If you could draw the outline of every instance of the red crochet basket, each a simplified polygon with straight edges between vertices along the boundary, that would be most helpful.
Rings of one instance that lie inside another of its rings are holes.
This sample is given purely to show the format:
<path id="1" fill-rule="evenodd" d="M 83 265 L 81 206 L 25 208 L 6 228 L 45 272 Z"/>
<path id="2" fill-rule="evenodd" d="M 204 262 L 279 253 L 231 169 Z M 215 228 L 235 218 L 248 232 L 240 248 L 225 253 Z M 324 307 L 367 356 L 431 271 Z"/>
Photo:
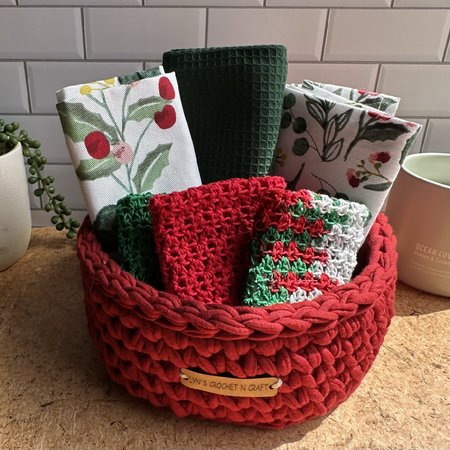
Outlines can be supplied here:
<path id="1" fill-rule="evenodd" d="M 294 304 L 279 304 L 261 308 L 235 307 L 219 304 L 204 304 L 194 300 L 184 300 L 138 281 L 104 253 L 87 216 L 78 233 L 78 256 L 80 260 L 89 330 L 111 378 L 124 386 L 132 395 L 146 399 L 156 406 L 168 406 L 179 416 L 191 416 L 223 422 L 277 429 L 296 424 L 326 414 L 349 397 L 361 382 L 375 360 L 394 314 L 394 303 L 396 276 L 396 240 L 385 216 L 380 213 L 359 255 L 361 271 L 350 283 L 339 286 L 315 300 Z M 238 378 L 251 378 L 263 375 L 280 378 L 283 382 L 274 398 L 256 398 L 225 396 L 192 389 L 180 383 L 180 371 L 184 367 L 210 374 L 226 374 Z"/>

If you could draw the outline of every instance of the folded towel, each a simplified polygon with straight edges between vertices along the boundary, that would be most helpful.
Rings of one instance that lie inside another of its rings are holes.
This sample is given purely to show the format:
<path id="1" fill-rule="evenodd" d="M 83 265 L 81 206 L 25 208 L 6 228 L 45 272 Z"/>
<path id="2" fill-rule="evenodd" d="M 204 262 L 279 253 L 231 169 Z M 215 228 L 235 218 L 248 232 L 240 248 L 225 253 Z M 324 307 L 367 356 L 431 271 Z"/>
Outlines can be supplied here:
<path id="1" fill-rule="evenodd" d="M 120 257 L 120 265 L 123 270 L 130 273 L 138 280 L 148 284 L 157 289 L 162 289 L 161 274 L 159 268 L 158 256 L 156 252 L 151 215 L 148 207 L 150 198 L 152 194 L 147 193 L 145 194 L 131 194 L 119 200 L 117 204 L 117 221 L 118 249 Z"/>
<path id="2" fill-rule="evenodd" d="M 382 112 L 388 115 L 395 116 L 401 98 L 383 94 L 377 93 L 364 90 L 327 84 L 318 83 L 308 80 L 302 82 L 302 87 L 310 91 L 315 95 L 322 98 L 327 98 L 331 100 L 337 100 L 338 103 L 343 103 L 345 99 L 354 104 L 358 103 Z"/>
<path id="3" fill-rule="evenodd" d="M 391 186 L 399 171 L 400 166 L 421 129 L 420 125 L 393 117 L 384 112 L 389 109 L 395 112 L 395 97 L 385 96 L 381 103 L 369 102 L 370 106 L 350 100 L 339 95 L 339 91 L 329 92 L 307 80 L 302 86 L 286 85 L 280 132 L 277 147 L 277 162 L 274 174 L 284 177 L 288 182 L 288 188 L 293 190 L 307 189 L 335 197 L 347 199 L 367 205 L 371 214 L 371 219 L 366 223 L 365 236 L 380 210 Z M 363 93 L 357 98 L 346 91 L 348 97 L 363 100 L 376 99 L 377 95 L 373 92 L 369 96 Z M 377 110 L 379 106 L 383 111 Z"/>
<path id="4" fill-rule="evenodd" d="M 287 51 L 285 47 L 277 45 L 172 50 L 163 54 L 163 64 L 165 71 L 176 71 L 185 113 L 194 144 L 202 180 L 206 183 L 232 178 L 247 178 L 267 175 L 271 172 L 279 129 L 279 122 L 287 73 Z"/>
<path id="5" fill-rule="evenodd" d="M 57 94 L 60 101 L 57 106 L 70 155 L 77 174 L 91 220 L 102 244 L 107 245 L 107 235 L 114 228 L 117 201 L 128 194 L 172 192 L 201 184 L 195 153 L 181 103 L 175 73 L 170 73 L 131 82 L 129 85 L 121 85 L 119 78 L 65 89 Z M 133 79 L 140 74 L 131 74 L 128 78 Z M 114 247 L 114 235 L 110 246 Z"/>
<path id="6" fill-rule="evenodd" d="M 193 299 L 206 303 L 221 303 L 229 305 L 239 305 L 248 265 L 249 244 L 252 238 L 255 214 L 261 207 L 262 201 L 275 189 L 285 189 L 286 183 L 281 177 L 263 177 L 246 179 L 231 179 L 165 195 L 155 195 L 150 199 L 149 208 L 151 213 L 155 240 L 165 291 L 176 295 L 183 299 Z"/>
<path id="7" fill-rule="evenodd" d="M 278 190 L 272 198 L 266 197 L 263 202 L 263 206 L 255 221 L 254 239 L 251 244 L 250 260 L 251 264 L 247 279 L 242 305 L 259 307 L 279 303 L 290 303 L 315 299 L 335 286 L 349 282 L 357 263 L 357 253 L 364 240 L 364 226 L 369 214 L 367 207 L 361 204 L 314 193 L 305 189 L 296 192 Z"/>

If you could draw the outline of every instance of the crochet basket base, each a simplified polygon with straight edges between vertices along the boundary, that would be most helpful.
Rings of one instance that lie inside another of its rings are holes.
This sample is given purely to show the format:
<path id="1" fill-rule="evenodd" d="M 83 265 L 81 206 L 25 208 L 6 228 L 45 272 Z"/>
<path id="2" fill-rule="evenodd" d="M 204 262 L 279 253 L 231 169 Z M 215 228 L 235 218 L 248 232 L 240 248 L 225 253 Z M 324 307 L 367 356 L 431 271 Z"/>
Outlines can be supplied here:
<path id="1" fill-rule="evenodd" d="M 293 304 L 278 304 L 262 308 L 234 307 L 221 304 L 204 304 L 194 300 L 183 300 L 138 281 L 103 252 L 87 216 L 78 234 L 78 251 L 84 288 L 89 331 L 98 349 L 102 361 L 112 379 L 125 386 L 132 395 L 146 399 L 156 406 L 168 406 L 179 416 L 189 416 L 223 422 L 277 429 L 300 423 L 318 416 L 322 416 L 346 400 L 359 385 L 375 360 L 394 314 L 394 303 L 396 276 L 396 241 L 386 217 L 380 213 L 359 255 L 361 269 L 350 283 L 339 286 L 314 300 Z M 229 377 L 246 378 L 269 376 L 280 378 L 283 382 L 274 398 L 255 398 L 224 396 L 192 389 L 181 384 L 180 371 L 183 367 L 213 375 L 224 374 Z"/>

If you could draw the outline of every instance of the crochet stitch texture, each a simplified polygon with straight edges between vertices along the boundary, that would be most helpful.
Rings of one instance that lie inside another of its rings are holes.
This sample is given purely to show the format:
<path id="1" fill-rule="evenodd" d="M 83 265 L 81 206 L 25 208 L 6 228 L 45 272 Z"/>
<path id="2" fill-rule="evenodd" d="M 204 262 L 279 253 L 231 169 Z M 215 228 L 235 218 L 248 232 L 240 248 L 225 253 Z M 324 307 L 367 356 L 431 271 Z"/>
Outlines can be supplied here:
<path id="1" fill-rule="evenodd" d="M 148 208 L 149 199 L 153 194 L 147 193 L 145 194 L 130 194 L 119 200 L 117 204 L 118 240 L 118 248 L 121 259 L 120 264 L 123 270 L 133 275 L 136 279 L 146 283 L 158 289 L 162 289 L 162 284 L 158 258 L 155 247 L 151 214 Z"/>
<path id="2" fill-rule="evenodd" d="M 247 279 L 243 302 L 244 305 L 261 307 L 277 303 L 292 303 L 305 300 L 312 300 L 337 285 L 349 282 L 353 271 L 357 263 L 357 252 L 362 244 L 364 237 L 363 228 L 369 214 L 368 208 L 361 204 L 333 198 L 306 190 L 295 192 L 278 190 L 272 198 L 266 198 L 255 222 L 255 236 L 252 242 L 250 255 L 251 265 Z"/>
<path id="3" fill-rule="evenodd" d="M 204 303 L 223 303 L 229 305 L 239 305 L 248 266 L 249 245 L 252 237 L 255 215 L 262 205 L 265 198 L 272 195 L 273 189 L 283 190 L 287 183 L 280 177 L 261 177 L 246 179 L 230 179 L 164 195 L 155 195 L 150 199 L 149 206 L 152 218 L 157 253 L 158 253 L 162 278 L 166 291 L 183 299 L 191 298 Z"/>
<path id="4" fill-rule="evenodd" d="M 394 305 L 397 255 L 395 249 L 396 241 L 385 215 L 379 214 L 360 252 L 361 271 L 348 283 L 336 287 L 313 301 L 273 305 L 262 308 L 236 307 L 220 304 L 207 304 L 169 294 L 138 281 L 130 274 L 125 272 L 103 251 L 87 216 L 78 234 L 78 254 L 83 282 L 89 330 L 110 377 L 123 386 L 133 395 L 144 399 L 156 406 L 168 406 L 180 417 L 190 416 L 222 422 L 277 429 L 296 424 L 327 414 L 348 398 L 359 385 L 375 360 L 394 314 Z M 190 368 L 212 374 L 226 374 L 240 378 L 251 378 L 259 375 L 280 377 L 283 383 L 274 398 L 237 398 L 202 392 L 183 386 L 180 382 L 180 368 Z"/>

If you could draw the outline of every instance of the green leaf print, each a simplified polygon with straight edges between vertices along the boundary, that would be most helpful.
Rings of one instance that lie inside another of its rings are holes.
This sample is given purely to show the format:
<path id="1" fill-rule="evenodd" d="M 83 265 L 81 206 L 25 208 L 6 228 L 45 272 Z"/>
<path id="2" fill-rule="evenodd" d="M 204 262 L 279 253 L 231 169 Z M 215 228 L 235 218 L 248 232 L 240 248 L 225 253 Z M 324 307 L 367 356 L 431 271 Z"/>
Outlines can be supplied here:
<path id="1" fill-rule="evenodd" d="M 302 88 L 312 91 L 314 91 L 314 86 L 312 82 L 308 80 L 304 80 L 302 84 Z"/>
<path id="2" fill-rule="evenodd" d="M 309 148 L 309 144 L 306 138 L 299 138 L 294 141 L 292 148 L 292 151 L 294 155 L 301 156 L 305 154 L 308 150 Z"/>
<path id="3" fill-rule="evenodd" d="M 393 182 L 386 182 L 384 183 L 376 184 L 364 185 L 363 188 L 368 190 L 377 191 L 385 191 L 389 189 L 391 187 L 392 183 Z"/>
<path id="4" fill-rule="evenodd" d="M 110 153 L 106 158 L 100 159 L 93 159 L 81 160 L 79 165 L 76 171 L 78 178 L 82 181 L 92 181 L 101 178 L 108 177 L 112 174 L 122 166 L 114 157 L 113 153 Z"/>
<path id="5" fill-rule="evenodd" d="M 307 101 L 306 103 L 309 114 L 323 127 L 324 127 L 324 122 L 326 118 L 326 115 L 321 106 L 316 102 L 311 101 Z"/>
<path id="6" fill-rule="evenodd" d="M 156 111 L 161 111 L 170 101 L 165 101 L 158 97 L 153 96 L 145 99 L 141 99 L 137 102 L 132 104 L 128 107 L 128 111 L 127 120 L 131 120 L 139 122 L 145 119 L 152 119 Z"/>
<path id="7" fill-rule="evenodd" d="M 337 131 L 342 131 L 345 127 L 349 121 L 352 115 L 354 109 L 350 109 L 345 112 L 336 116 L 336 123 Z"/>
<path id="8" fill-rule="evenodd" d="M 360 102 L 363 104 L 379 110 L 381 111 L 385 111 L 392 105 L 396 103 L 397 103 L 397 101 L 389 98 L 384 98 L 380 96 L 377 97 L 364 99 L 364 100 Z"/>
<path id="9" fill-rule="evenodd" d="M 57 105 L 57 109 L 60 117 L 64 133 L 70 137 L 74 143 L 83 142 L 87 135 L 93 131 L 100 131 L 104 133 L 111 145 L 114 145 L 120 141 L 119 135 L 117 129 L 113 126 L 105 122 L 100 114 L 89 111 L 82 103 L 74 103 L 62 102 Z"/>
<path id="10" fill-rule="evenodd" d="M 367 140 L 371 142 L 391 140 L 394 141 L 399 137 L 404 134 L 409 132 L 408 128 L 402 124 L 388 123 L 381 123 L 377 122 L 372 125 L 367 126 L 364 131 L 360 137 L 360 139 Z"/>
<path id="11" fill-rule="evenodd" d="M 417 130 L 412 136 L 407 139 L 404 147 L 402 150 L 401 157 L 399 163 L 401 165 L 403 164 L 404 160 L 408 154 L 410 149 L 412 146 L 415 140 L 421 129 L 421 126 L 418 126 Z"/>
<path id="12" fill-rule="evenodd" d="M 154 151 L 148 154 L 138 167 L 137 172 L 133 179 L 136 188 L 138 193 L 151 191 L 154 183 L 161 175 L 162 171 L 169 163 L 169 151 L 172 145 L 173 144 L 160 144 Z"/>
<path id="13" fill-rule="evenodd" d="M 283 109 L 288 109 L 292 108 L 295 104 L 296 102 L 296 98 L 294 94 L 292 93 L 290 93 L 284 97 L 283 104 Z"/>
<path id="14" fill-rule="evenodd" d="M 323 152 L 322 159 L 324 161 L 332 161 L 338 158 L 342 150 L 344 139 L 342 138 L 337 141 L 331 143 L 325 148 Z"/>
<path id="15" fill-rule="evenodd" d="M 301 134 L 305 132 L 307 128 L 306 120 L 304 118 L 300 117 L 296 117 L 292 127 L 293 131 L 297 134 Z"/>
<path id="16" fill-rule="evenodd" d="M 282 129 L 286 129 L 290 127 L 291 123 L 291 113 L 289 112 L 285 112 L 282 116 L 281 123 L 281 127 Z"/>

